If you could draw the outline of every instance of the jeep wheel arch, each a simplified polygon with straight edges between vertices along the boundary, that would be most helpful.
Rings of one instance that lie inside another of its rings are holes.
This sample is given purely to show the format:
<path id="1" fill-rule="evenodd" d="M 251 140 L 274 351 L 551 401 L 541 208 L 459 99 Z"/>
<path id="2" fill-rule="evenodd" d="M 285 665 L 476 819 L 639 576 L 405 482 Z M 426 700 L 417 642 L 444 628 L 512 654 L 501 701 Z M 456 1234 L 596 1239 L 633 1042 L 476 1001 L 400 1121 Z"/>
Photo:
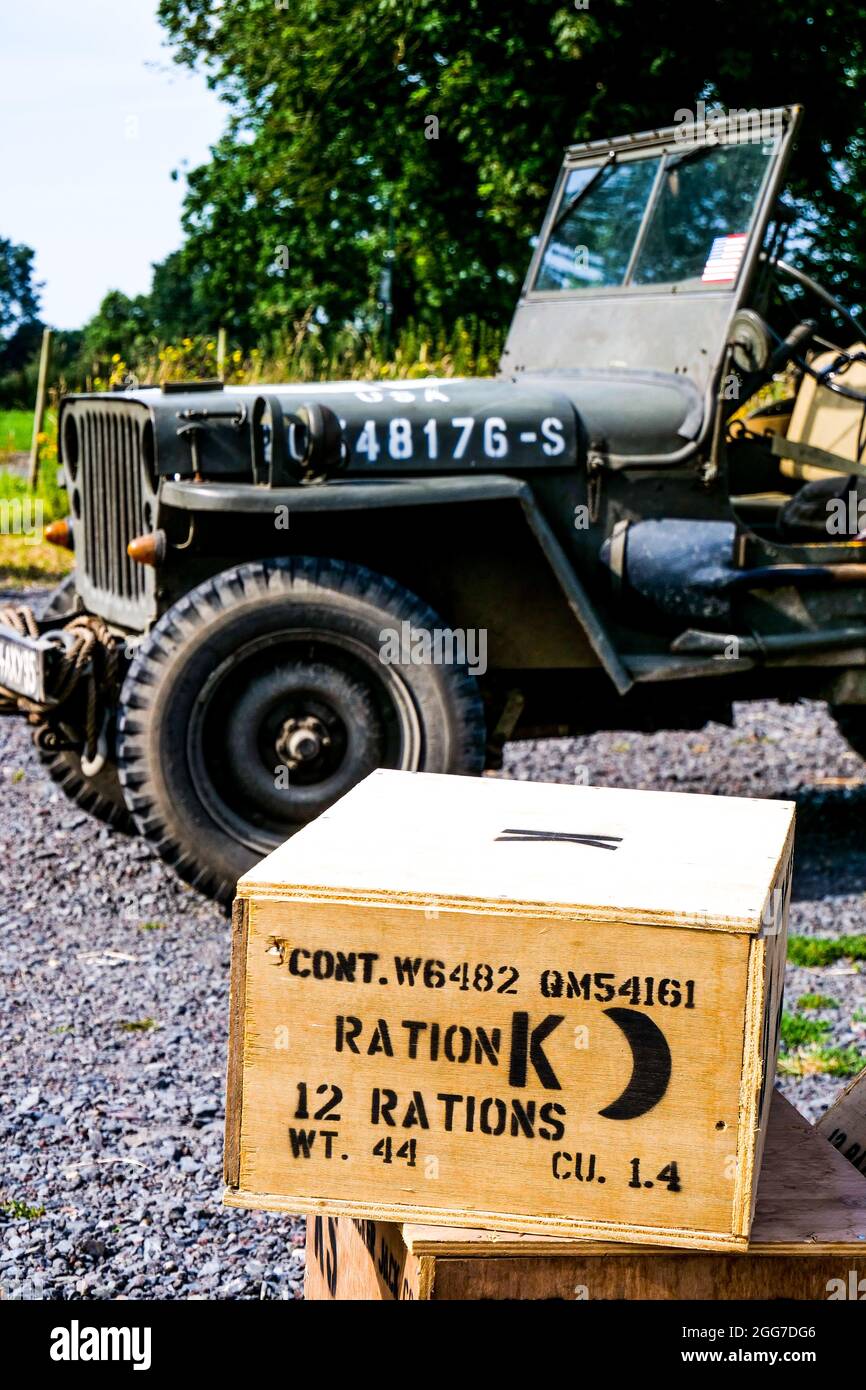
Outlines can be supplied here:
<path id="1" fill-rule="evenodd" d="M 239 515 L 266 521 L 272 538 L 275 511 L 283 507 L 295 525 L 321 522 L 324 536 L 332 536 L 335 526 L 346 524 L 360 511 L 368 519 L 423 514 L 433 507 L 445 518 L 450 512 L 510 505 L 522 516 L 528 542 L 551 573 L 562 602 L 592 652 L 592 660 L 604 668 L 618 694 L 625 694 L 635 684 L 618 652 L 608 628 L 527 481 L 505 475 L 492 474 L 482 477 L 429 477 L 393 482 L 375 482 L 329 488 L 262 488 L 247 484 L 165 482 L 161 495 L 164 505 L 198 517 L 203 531 L 210 521 L 219 527 L 221 517 Z M 350 553 L 347 558 L 367 564 L 367 556 Z M 423 588 L 414 578 L 407 581 L 409 587 Z M 294 549 L 291 527 L 284 533 Z"/>

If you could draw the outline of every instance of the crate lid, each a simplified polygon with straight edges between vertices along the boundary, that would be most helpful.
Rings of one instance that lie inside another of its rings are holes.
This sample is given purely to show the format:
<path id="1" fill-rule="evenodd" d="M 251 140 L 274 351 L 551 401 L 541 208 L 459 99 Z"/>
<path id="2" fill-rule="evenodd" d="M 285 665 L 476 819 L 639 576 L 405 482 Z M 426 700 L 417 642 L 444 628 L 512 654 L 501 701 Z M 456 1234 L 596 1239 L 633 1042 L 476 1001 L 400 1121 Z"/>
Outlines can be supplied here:
<path id="1" fill-rule="evenodd" d="M 238 896 L 330 901 L 626 921 L 758 933 L 773 911 L 772 893 L 793 832 L 794 802 L 579 786 L 381 770 L 370 775 L 325 813 L 257 864 L 239 881 Z"/>

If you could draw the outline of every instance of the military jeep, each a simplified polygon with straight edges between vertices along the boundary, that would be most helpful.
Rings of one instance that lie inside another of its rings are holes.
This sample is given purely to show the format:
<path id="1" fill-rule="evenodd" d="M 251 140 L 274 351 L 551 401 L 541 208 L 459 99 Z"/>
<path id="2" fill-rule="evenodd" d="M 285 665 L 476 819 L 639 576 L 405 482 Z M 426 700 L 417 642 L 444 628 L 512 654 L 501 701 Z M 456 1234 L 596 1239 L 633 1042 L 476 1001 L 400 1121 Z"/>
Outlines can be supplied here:
<path id="1" fill-rule="evenodd" d="M 730 719 L 734 700 L 825 698 L 855 746 L 866 747 L 866 530 L 860 508 L 866 437 L 866 330 L 825 288 L 783 259 L 792 223 L 782 183 L 802 112 L 795 107 L 739 114 L 568 148 L 494 379 L 433 379 L 232 387 L 214 381 L 66 397 L 59 412 L 59 445 L 71 515 L 51 536 L 74 547 L 77 567 L 41 615 L 7 610 L 0 634 L 0 679 L 7 709 L 28 714 L 42 761 L 71 798 L 106 820 L 145 837 L 184 880 L 225 901 L 248 866 L 378 766 L 470 774 L 498 766 L 505 740 L 618 727 L 691 729 Z"/>

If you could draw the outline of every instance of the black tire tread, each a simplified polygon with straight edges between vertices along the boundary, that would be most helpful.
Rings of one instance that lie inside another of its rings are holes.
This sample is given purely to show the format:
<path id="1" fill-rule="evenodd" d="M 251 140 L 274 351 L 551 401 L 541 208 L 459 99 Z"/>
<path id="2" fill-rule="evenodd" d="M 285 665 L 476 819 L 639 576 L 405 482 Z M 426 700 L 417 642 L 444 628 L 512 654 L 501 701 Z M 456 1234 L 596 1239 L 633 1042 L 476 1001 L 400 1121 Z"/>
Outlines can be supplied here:
<path id="1" fill-rule="evenodd" d="M 136 715 L 148 702 L 143 690 L 155 688 L 178 643 L 215 619 L 277 592 L 311 596 L 325 588 L 388 610 L 400 603 L 402 619 L 421 627 L 435 627 L 440 619 L 426 603 L 397 583 L 364 567 L 339 560 L 307 557 L 281 557 L 273 560 L 247 562 L 211 577 L 184 596 L 165 613 L 136 652 L 123 689 L 117 739 L 119 773 L 126 804 L 138 830 L 179 877 L 205 895 L 229 904 L 237 886 L 202 863 L 176 842 L 157 804 L 147 766 L 146 721 Z M 483 706 L 474 680 L 466 671 L 452 671 L 453 690 L 461 712 L 457 761 L 466 773 L 481 772 L 484 763 L 485 725 Z"/>

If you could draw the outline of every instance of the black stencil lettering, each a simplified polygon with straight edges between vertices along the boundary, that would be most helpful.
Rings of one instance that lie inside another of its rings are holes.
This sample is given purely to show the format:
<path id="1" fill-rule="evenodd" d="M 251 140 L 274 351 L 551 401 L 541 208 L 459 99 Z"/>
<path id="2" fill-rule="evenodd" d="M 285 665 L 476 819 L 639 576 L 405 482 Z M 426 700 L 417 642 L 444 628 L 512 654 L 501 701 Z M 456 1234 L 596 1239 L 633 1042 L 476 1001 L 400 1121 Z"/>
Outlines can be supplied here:
<path id="1" fill-rule="evenodd" d="M 336 1020 L 336 1028 L 335 1049 L 338 1053 L 344 1050 L 344 1047 L 355 1054 L 359 1054 L 359 1049 L 355 1042 L 362 1029 L 362 1024 L 360 1019 L 354 1016 L 345 1016 L 337 1015 Z"/>
<path id="2" fill-rule="evenodd" d="M 375 1125 L 382 1122 L 393 1127 L 397 1124 L 393 1117 L 393 1111 L 396 1107 L 398 1099 L 397 1093 L 391 1089 L 375 1087 L 372 1092 L 371 1105 L 371 1123 Z"/>
<path id="3" fill-rule="evenodd" d="M 419 1036 L 428 1027 L 425 1022 L 413 1020 L 403 1020 L 400 1025 L 409 1032 L 408 1050 L 408 1057 L 414 1061 L 417 1057 L 417 1051 Z"/>
<path id="4" fill-rule="evenodd" d="M 462 1102 L 463 1098 L 462 1095 L 446 1093 L 441 1093 L 437 1095 L 437 1099 L 442 1102 L 445 1107 L 444 1128 L 448 1132 L 453 1130 L 454 1109 L 457 1104 Z"/>
<path id="5" fill-rule="evenodd" d="M 381 1052 L 390 1057 L 394 1055 L 388 1026 L 386 1020 L 379 1018 L 367 1049 L 367 1054 L 372 1056 Z"/>
<path id="6" fill-rule="evenodd" d="M 292 1155 L 296 1159 L 300 1157 L 308 1160 L 311 1156 L 311 1151 L 318 1131 L 295 1129 L 291 1126 L 288 1130 Z"/>
<path id="7" fill-rule="evenodd" d="M 565 1018 L 561 1015 L 549 1015 L 530 1032 L 529 1023 L 529 1013 L 516 1011 L 512 1016 L 512 1023 L 509 1080 L 511 1086 L 518 1088 L 527 1086 L 527 1064 L 531 1063 L 545 1089 L 561 1090 L 558 1079 L 542 1047 L 544 1041 Z"/>
<path id="8" fill-rule="evenodd" d="M 629 1120 L 643 1115 L 659 1103 L 666 1091 L 670 1080 L 672 1065 L 670 1049 L 662 1031 L 649 1016 L 629 1008 L 614 1008 L 603 1011 L 621 1029 L 631 1048 L 633 1063 L 632 1075 L 623 1093 L 608 1106 L 598 1112 L 601 1116 L 613 1120 Z"/>

